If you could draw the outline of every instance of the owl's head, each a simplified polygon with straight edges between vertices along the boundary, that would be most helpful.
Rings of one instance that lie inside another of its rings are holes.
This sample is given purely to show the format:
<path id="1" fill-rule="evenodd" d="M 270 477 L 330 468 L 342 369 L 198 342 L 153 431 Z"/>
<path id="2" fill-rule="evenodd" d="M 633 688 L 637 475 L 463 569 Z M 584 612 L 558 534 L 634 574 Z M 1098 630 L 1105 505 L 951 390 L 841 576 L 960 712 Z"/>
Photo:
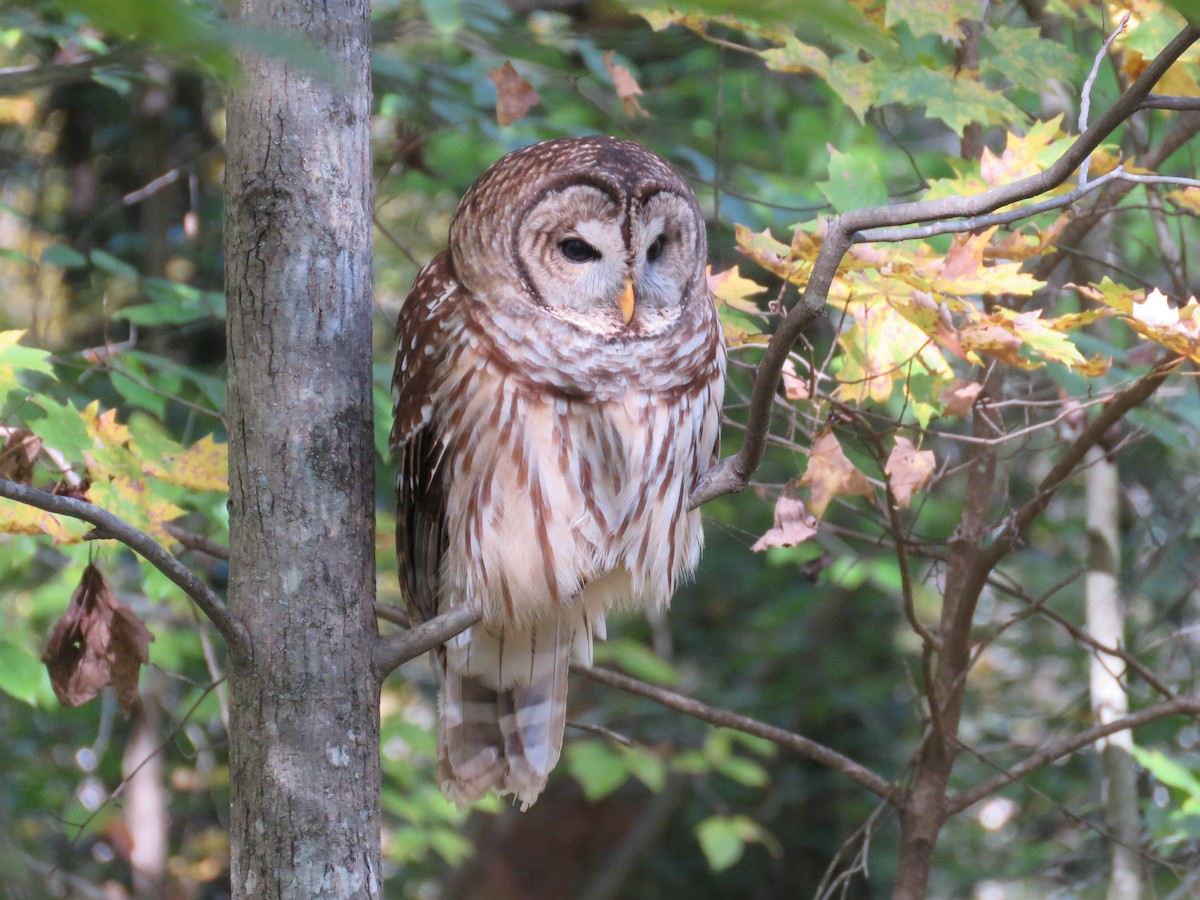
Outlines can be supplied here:
<path id="1" fill-rule="evenodd" d="M 480 177 L 462 200 L 451 224 L 450 247 L 458 279 L 478 297 L 523 305 L 529 303 L 580 329 L 602 335 L 651 335 L 674 323 L 688 304 L 709 302 L 705 280 L 706 239 L 702 216 L 693 194 L 680 175 L 659 156 L 639 144 L 610 137 L 552 139 L 507 154 Z"/>

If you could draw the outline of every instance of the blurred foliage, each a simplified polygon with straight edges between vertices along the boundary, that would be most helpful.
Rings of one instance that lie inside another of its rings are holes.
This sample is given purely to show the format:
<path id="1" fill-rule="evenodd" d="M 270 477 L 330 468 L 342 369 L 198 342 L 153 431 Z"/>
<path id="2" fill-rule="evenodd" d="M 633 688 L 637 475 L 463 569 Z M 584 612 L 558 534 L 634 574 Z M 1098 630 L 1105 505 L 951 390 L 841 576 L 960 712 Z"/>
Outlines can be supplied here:
<path id="1" fill-rule="evenodd" d="M 458 196 L 502 153 L 542 138 L 602 132 L 645 141 L 686 173 L 706 214 L 718 297 L 734 351 L 726 451 L 736 450 L 750 366 L 781 302 L 794 302 L 820 242 L 819 217 L 888 201 L 971 193 L 1046 167 L 1076 132 L 1079 92 L 1097 49 L 1128 7 L 1135 15 L 1099 70 L 1092 107 L 1100 111 L 1178 29 L 1178 14 L 1155 3 L 991 2 L 979 28 L 979 4 L 887 0 L 619 5 L 601 0 L 384 0 L 375 5 L 376 300 L 379 601 L 398 605 L 386 442 L 393 321 L 419 265 L 441 249 Z M 1052 280 L 1033 280 L 1029 266 L 1054 248 L 1058 211 L 980 237 L 878 245 L 850 259 L 829 309 L 799 350 L 756 489 L 707 506 L 708 547 L 695 584 L 679 592 L 667 621 L 626 618 L 596 657 L 633 675 L 805 734 L 891 778 L 901 778 L 921 734 L 920 645 L 901 612 L 899 566 L 885 539 L 883 481 L 907 471 L 911 504 L 901 511 L 917 558 L 916 615 L 937 621 L 941 555 L 962 507 L 965 414 L 958 390 L 989 363 L 1009 366 L 1010 427 L 1041 426 L 1005 448 L 1010 503 L 1027 498 L 1069 434 L 1062 398 L 1082 401 L 1145 370 L 1148 341 L 1194 354 L 1193 314 L 1176 290 L 1197 244 L 1194 191 L 1140 186 Z M 4 441 L 39 439 L 29 478 L 36 486 L 83 490 L 173 543 L 166 521 L 224 544 L 229 537 L 219 472 L 223 440 L 222 93 L 240 47 L 275 52 L 320 72 L 301 40 L 237 29 L 217 3 L 65 0 L 0 9 L 0 422 Z M 593 684 L 577 681 L 563 764 L 546 798 L 522 817 L 490 800 L 466 818 L 436 791 L 433 676 L 420 660 L 387 683 L 381 705 L 387 896 L 583 896 L 607 869 L 635 857 L 637 874 L 612 897 L 812 895 L 839 847 L 870 825 L 869 874 L 851 882 L 852 896 L 886 895 L 896 861 L 897 825 L 845 777 L 738 733 L 715 729 Z M 78 544 L 86 527 L 0 505 L 0 723 L 7 773 L 0 787 L 0 858 L 16 860 L 34 886 L 48 869 L 120 895 L 131 883 L 128 809 L 108 798 L 122 784 L 122 749 L 139 720 L 122 721 L 113 695 L 73 711 L 58 707 L 38 656 L 89 558 L 156 635 L 142 698 L 161 712 L 172 897 L 225 896 L 228 776 L 220 708 L 222 660 L 205 625 L 166 578 L 110 544 Z M 984 594 L 975 619 L 981 637 L 1004 627 L 973 668 L 961 739 L 987 758 L 963 754 L 952 787 L 968 786 L 1087 722 L 1087 652 L 1052 619 L 1022 612 L 1081 567 L 1087 544 L 1079 492 L 1060 495 Z M 1124 586 L 1131 650 L 1179 693 L 1194 692 L 1199 402 L 1193 379 L 1178 378 L 1132 420 L 1136 439 L 1122 445 Z M 1106 862 L 1094 755 L 1082 751 L 959 815 L 938 844 L 934 896 L 1102 895 Z M 1139 730 L 1147 871 L 1157 892 L 1185 891 L 1199 855 L 1197 725 L 1164 720 Z M 800 492 L 821 521 L 814 538 L 753 556 L 748 548 L 772 526 L 772 502 L 783 491 Z M 1144 155 L 1180 116 L 1149 110 L 1118 132 L 1094 162 L 1094 176 Z M 495 71 L 509 67 L 538 100 L 510 125 L 497 124 Z M 849 412 L 902 427 L 911 452 L 898 461 L 863 438 Z M 1046 601 L 1056 616 L 1079 623 L 1083 593 L 1071 584 Z M 197 550 L 179 551 L 219 591 L 226 563 Z M 1171 72 L 1162 92 L 1200 93 L 1191 57 Z M 519 887 L 512 860 L 539 859 L 546 885 Z M 1158 171 L 1195 178 L 1195 161 L 1185 147 Z M 1155 699 L 1143 681 L 1131 680 L 1135 707 Z"/>

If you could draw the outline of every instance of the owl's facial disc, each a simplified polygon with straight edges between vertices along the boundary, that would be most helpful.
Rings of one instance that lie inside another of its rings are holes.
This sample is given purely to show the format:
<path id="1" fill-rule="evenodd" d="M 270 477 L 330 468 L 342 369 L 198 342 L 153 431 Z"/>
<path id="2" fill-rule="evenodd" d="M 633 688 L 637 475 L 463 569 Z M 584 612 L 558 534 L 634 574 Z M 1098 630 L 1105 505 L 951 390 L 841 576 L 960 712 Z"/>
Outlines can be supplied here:
<path id="1" fill-rule="evenodd" d="M 696 261 L 696 240 L 693 211 L 684 199 L 670 192 L 653 193 L 639 204 L 635 199 L 627 213 L 618 195 L 591 184 L 576 184 L 548 193 L 526 214 L 524 226 L 518 230 L 517 257 L 522 274 L 542 305 L 562 311 L 564 318 L 605 332 L 638 324 L 638 316 L 661 319 L 680 307 Z"/>

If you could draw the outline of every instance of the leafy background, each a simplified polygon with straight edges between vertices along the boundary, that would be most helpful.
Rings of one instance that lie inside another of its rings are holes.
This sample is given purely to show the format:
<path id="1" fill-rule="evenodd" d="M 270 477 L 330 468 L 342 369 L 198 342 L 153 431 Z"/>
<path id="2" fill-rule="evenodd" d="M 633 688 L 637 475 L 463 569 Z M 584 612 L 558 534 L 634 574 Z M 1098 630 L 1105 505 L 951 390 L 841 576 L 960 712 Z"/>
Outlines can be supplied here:
<path id="1" fill-rule="evenodd" d="M 686 172 L 708 220 L 713 273 L 735 358 L 726 449 L 736 449 L 749 366 L 773 320 L 769 302 L 792 302 L 816 251 L 820 216 L 893 200 L 971 193 L 1046 166 L 1076 131 L 1080 87 L 1101 42 L 1127 10 L 1134 15 L 1092 88 L 1098 109 L 1179 29 L 1179 14 L 1154 3 L 991 2 L 975 61 L 961 56 L 980 4 L 922 0 L 658 4 L 394 1 L 374 5 L 379 602 L 399 605 L 385 447 L 393 320 L 419 265 L 442 247 L 455 203 L 476 176 L 504 152 L 545 137 L 602 132 L 643 140 Z M 920 645 L 901 612 L 896 556 L 877 540 L 882 458 L 845 433 L 827 459 L 860 473 L 830 480 L 807 456 L 846 407 L 902 423 L 918 445 L 931 422 L 939 476 L 927 487 L 914 475 L 913 532 L 933 556 L 950 536 L 962 501 L 958 445 L 934 439 L 964 430 L 947 390 L 995 359 L 1014 368 L 1010 389 L 1041 429 L 1011 446 L 1011 493 L 1028 494 L 1063 436 L 1052 424 L 1063 397 L 1086 398 L 1145 369 L 1147 339 L 1195 355 L 1186 327 L 1136 314 L 1149 289 L 1159 286 L 1184 308 L 1197 204 L 1192 191 L 1135 189 L 1062 277 L 1034 279 L 1029 270 L 1050 248 L 1059 213 L 1046 213 L 1018 231 L 890 245 L 853 259 L 798 358 L 797 380 L 778 404 L 777 439 L 752 491 L 707 506 L 708 548 L 695 583 L 678 593 L 668 620 L 624 619 L 597 656 L 607 665 L 807 735 L 891 777 L 900 777 L 920 734 Z M 242 30 L 211 3 L 75 0 L 0 9 L 0 422 L 6 442 L 30 429 L 42 443 L 32 482 L 86 487 L 89 497 L 163 540 L 220 590 L 226 565 L 177 531 L 225 544 L 221 216 L 223 85 L 238 76 L 230 51 L 243 45 L 312 63 L 299 40 Z M 895 863 L 897 823 L 843 776 L 735 732 L 716 730 L 578 678 L 564 762 L 545 799 L 523 816 L 493 801 L 463 815 L 442 800 L 434 784 L 433 679 L 426 664 L 414 661 L 384 688 L 382 753 L 388 897 L 792 896 L 813 893 L 841 845 L 870 823 L 869 870 L 850 882 L 853 896 L 886 894 Z M 222 897 L 228 892 L 227 797 L 221 651 L 193 609 L 167 579 L 111 544 L 81 542 L 86 527 L 0 502 L 0 724 L 7 777 L 0 782 L 0 853 L 32 891 L 50 876 L 117 897 L 135 889 L 129 837 L 146 815 L 122 781 L 143 733 L 160 749 L 152 782 L 166 808 L 171 897 Z M 1122 550 L 1130 643 L 1181 693 L 1195 689 L 1197 401 L 1194 379 L 1182 375 L 1134 420 L 1140 439 L 1123 448 Z M 959 815 L 938 845 L 934 895 L 991 898 L 1102 894 L 1106 864 L 1094 755 L 1083 751 Z M 1087 653 L 1051 620 L 1033 616 L 1006 630 L 973 669 L 962 739 L 1003 761 L 1087 720 Z M 141 685 L 145 711 L 126 722 L 111 691 L 75 710 L 59 707 L 38 657 L 90 559 L 155 635 Z M 1168 719 L 1138 731 L 1146 869 L 1160 894 L 1187 896 L 1200 840 L 1200 729 Z M 1065 491 L 1004 570 L 1004 578 L 1036 598 L 1080 565 L 1087 548 L 1080 493 Z M 785 487 L 822 520 L 814 539 L 753 554 Z M 1176 114 L 1148 112 L 1122 131 L 1092 164 L 1097 176 L 1163 135 Z M 981 629 L 1008 620 L 1015 600 L 999 589 L 986 592 L 976 618 Z M 917 587 L 917 612 L 930 622 L 939 608 L 935 566 Z M 1173 70 L 1164 93 L 1199 95 L 1191 60 Z M 1084 603 L 1078 585 L 1054 596 L 1055 613 L 1077 623 Z M 1196 162 L 1186 146 L 1159 170 L 1192 177 Z M 968 754 L 955 773 L 963 785 L 992 773 Z M 1034 297 L 1032 318 L 980 300 Z M 1099 285 L 1090 296 L 1063 286 L 1064 279 Z M 1178 253 L 1165 255 L 1161 220 Z"/>

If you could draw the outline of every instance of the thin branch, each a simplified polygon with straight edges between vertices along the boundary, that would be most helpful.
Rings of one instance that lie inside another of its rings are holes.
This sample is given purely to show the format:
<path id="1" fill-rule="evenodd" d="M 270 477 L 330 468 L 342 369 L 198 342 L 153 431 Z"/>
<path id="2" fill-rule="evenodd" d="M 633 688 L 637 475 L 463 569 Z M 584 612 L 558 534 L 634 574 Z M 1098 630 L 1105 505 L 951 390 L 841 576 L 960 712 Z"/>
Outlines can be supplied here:
<path id="1" fill-rule="evenodd" d="M 248 650 L 250 640 L 241 623 L 229 610 L 220 598 L 204 582 L 153 539 L 108 511 L 82 500 L 52 494 L 5 479 L 0 479 L 0 496 L 30 506 L 58 515 L 62 515 L 88 522 L 101 531 L 97 537 L 118 540 L 136 552 L 187 593 L 218 630 L 233 651 Z"/>
<path id="2" fill-rule="evenodd" d="M 1034 496 L 1011 516 L 997 538 L 980 557 L 979 564 L 984 567 L 983 571 L 990 571 L 1009 550 L 1023 532 L 1046 507 L 1057 491 L 1083 461 L 1088 450 L 1095 446 L 1107 431 L 1124 417 L 1126 413 L 1147 401 L 1182 361 L 1177 357 L 1157 366 L 1135 384 L 1112 398 L 1073 441 L 1040 483 Z"/>
<path id="3" fill-rule="evenodd" d="M 945 809 L 947 816 L 956 814 L 1037 769 L 1087 746 L 1106 736 L 1171 716 L 1180 715 L 1200 716 L 1200 698 L 1178 698 L 1082 731 L 1042 748 L 1020 763 L 987 780 L 947 798 Z"/>
<path id="4" fill-rule="evenodd" d="M 167 533 L 187 549 L 203 553 L 213 558 L 228 561 L 230 557 L 229 549 L 222 544 L 173 524 L 167 523 L 164 527 Z"/>
<path id="5" fill-rule="evenodd" d="M 1195 111 L 1200 110 L 1200 97 L 1182 96 L 1171 96 L 1155 94 L 1149 94 L 1143 102 L 1140 108 L 1147 109 L 1157 109 L 1179 111 Z"/>
<path id="6" fill-rule="evenodd" d="M 1128 11 L 1122 18 L 1112 33 L 1108 35 L 1095 55 L 1091 69 L 1083 85 L 1079 118 L 1079 127 L 1081 132 L 1087 131 L 1091 100 L 1091 93 L 1102 62 L 1111 44 L 1126 27 L 1130 18 Z M 1078 185 L 1083 188 L 1088 182 L 1088 175 L 1091 159 L 1090 155 L 1084 159 L 1080 167 Z"/>
<path id="7" fill-rule="evenodd" d="M 378 677 L 383 680 L 401 665 L 444 643 L 478 622 L 482 617 L 481 609 L 470 606 L 460 606 L 400 633 L 381 638 L 373 649 L 373 661 Z"/>
<path id="8" fill-rule="evenodd" d="M 647 699 L 719 727 L 725 727 L 763 738 L 821 764 L 840 771 L 863 788 L 893 804 L 900 799 L 900 790 L 866 767 L 830 748 L 795 733 L 731 711 L 710 706 L 686 696 L 602 667 L 590 667 L 573 662 L 571 671 L 590 679 Z"/>

